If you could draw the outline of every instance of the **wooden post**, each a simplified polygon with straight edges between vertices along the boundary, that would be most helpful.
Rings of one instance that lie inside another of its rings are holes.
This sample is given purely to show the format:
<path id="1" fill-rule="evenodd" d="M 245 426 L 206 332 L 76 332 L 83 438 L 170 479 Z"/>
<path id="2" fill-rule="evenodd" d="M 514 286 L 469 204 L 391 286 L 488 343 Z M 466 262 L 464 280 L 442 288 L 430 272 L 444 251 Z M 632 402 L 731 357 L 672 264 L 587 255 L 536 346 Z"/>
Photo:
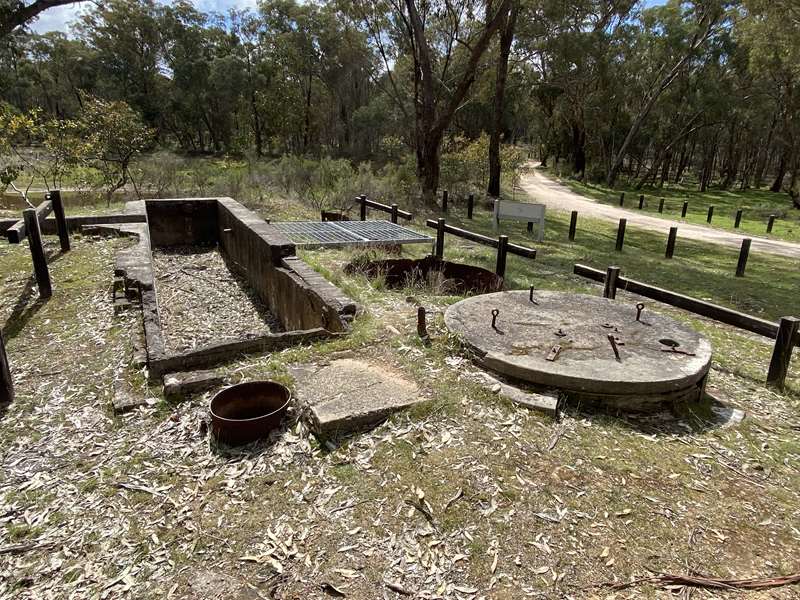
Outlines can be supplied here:
<path id="1" fill-rule="evenodd" d="M 474 194 L 469 194 L 467 208 L 467 218 L 469 219 L 473 219 L 474 201 Z"/>
<path id="2" fill-rule="evenodd" d="M 708 209 L 707 216 L 707 223 L 711 224 L 712 220 L 714 211 L 714 205 L 710 205 Z"/>
<path id="3" fill-rule="evenodd" d="M 666 249 L 665 258 L 672 259 L 674 254 L 675 247 L 678 228 L 676 227 L 671 227 L 669 232 Z"/>
<path id="4" fill-rule="evenodd" d="M 32 260 L 40 297 L 44 299 L 52 297 L 52 288 L 48 266 L 42 240 L 40 227 L 35 209 L 25 209 L 23 213 Z"/>
<path id="5" fill-rule="evenodd" d="M 0 329 L 0 404 L 9 403 L 14 400 L 14 395 L 13 382 L 11 376 L 10 369 L 3 338 L 2 332 Z"/>
<path id="6" fill-rule="evenodd" d="M 435 256 L 440 259 L 443 258 L 444 249 L 445 233 L 445 218 L 439 218 L 437 222 L 437 236 L 435 244 Z"/>
<path id="7" fill-rule="evenodd" d="M 682 208 L 681 217 L 681 218 L 685 218 L 687 214 L 689 202 L 684 200 Z"/>
<path id="8" fill-rule="evenodd" d="M 571 216 L 569 228 L 569 240 L 574 241 L 576 233 L 577 221 L 578 215 L 578 211 L 572 211 Z"/>
<path id="9" fill-rule="evenodd" d="M 766 231 L 767 233 L 771 233 L 773 229 L 773 227 L 776 217 L 776 215 L 770 215 L 769 218 L 767 227 Z"/>
<path id="10" fill-rule="evenodd" d="M 743 211 L 744 210 L 740 209 L 736 212 L 734 224 L 734 228 L 739 228 L 741 222 Z"/>
<path id="11" fill-rule="evenodd" d="M 626 225 L 626 219 L 622 218 L 624 219 L 620 219 L 618 229 L 616 241 L 616 251 L 621 252 L 623 247 Z"/>
<path id="12" fill-rule="evenodd" d="M 398 205 L 396 204 L 391 204 L 391 222 L 397 224 L 398 222 Z"/>
<path id="13" fill-rule="evenodd" d="M 665 198 L 661 198 L 659 202 L 659 206 L 658 211 L 659 213 L 663 213 L 664 206 L 665 202 Z"/>
<path id="14" fill-rule="evenodd" d="M 418 314 L 417 329 L 418 335 L 421 339 L 425 340 L 429 338 L 426 321 L 426 309 L 421 305 L 418 309 Z"/>
<path id="15" fill-rule="evenodd" d="M 640 195 L 639 198 L 639 204 L 638 206 L 639 210 L 642 210 L 644 206 L 645 197 L 644 195 Z"/>
<path id="16" fill-rule="evenodd" d="M 624 206 L 624 202 L 625 194 L 623 191 L 620 195 L 619 204 L 620 207 Z"/>
<path id="17" fill-rule="evenodd" d="M 442 196 L 442 211 L 443 213 L 447 213 L 448 209 L 448 191 L 444 189 Z"/>
<path id="18" fill-rule="evenodd" d="M 604 285 L 603 298 L 615 299 L 617 286 L 617 282 L 620 272 L 620 268 L 615 266 L 610 266 L 607 270 Z"/>
<path id="19" fill-rule="evenodd" d="M 63 203 L 60 192 L 60 190 L 53 190 L 49 195 L 52 205 L 55 217 L 58 235 L 62 252 L 68 252 L 71 248 L 68 231 Z"/>
<path id="20" fill-rule="evenodd" d="M 360 205 L 360 221 L 366 221 L 367 215 L 366 195 L 362 195 L 359 197 Z"/>
<path id="21" fill-rule="evenodd" d="M 736 277 L 743 277 L 745 273 L 745 270 L 749 254 L 750 247 L 751 243 L 751 239 L 745 237 L 742 241 L 736 272 Z"/>
<path id="22" fill-rule="evenodd" d="M 767 385 L 783 391 L 794 344 L 800 324 L 800 319 L 793 317 L 784 317 L 780 319 L 778 331 L 769 367 L 767 378 Z"/>
<path id="23" fill-rule="evenodd" d="M 505 276 L 507 254 L 508 242 L 508 236 L 502 234 L 498 239 L 498 245 L 496 269 L 496 274 L 501 277 Z"/>

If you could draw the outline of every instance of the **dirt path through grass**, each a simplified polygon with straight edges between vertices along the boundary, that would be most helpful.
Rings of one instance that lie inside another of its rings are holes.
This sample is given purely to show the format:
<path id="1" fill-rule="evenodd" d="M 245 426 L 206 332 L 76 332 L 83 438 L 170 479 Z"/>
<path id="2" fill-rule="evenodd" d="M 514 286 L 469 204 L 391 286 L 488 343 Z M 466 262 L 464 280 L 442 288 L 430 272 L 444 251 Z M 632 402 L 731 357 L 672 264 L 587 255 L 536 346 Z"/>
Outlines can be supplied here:
<path id="1" fill-rule="evenodd" d="M 522 177 L 520 184 L 523 189 L 538 201 L 546 204 L 549 208 L 562 211 L 578 210 L 579 214 L 578 228 L 580 229 L 580 215 L 588 215 L 599 219 L 616 222 L 621 218 L 627 218 L 627 225 L 664 233 L 665 241 L 670 227 L 678 226 L 678 238 L 695 240 L 739 248 L 744 235 L 737 234 L 669 219 L 653 217 L 636 211 L 602 204 L 573 192 L 537 169 L 531 171 Z M 751 236 L 752 241 L 751 252 L 763 252 L 793 258 L 800 258 L 800 244 Z"/>

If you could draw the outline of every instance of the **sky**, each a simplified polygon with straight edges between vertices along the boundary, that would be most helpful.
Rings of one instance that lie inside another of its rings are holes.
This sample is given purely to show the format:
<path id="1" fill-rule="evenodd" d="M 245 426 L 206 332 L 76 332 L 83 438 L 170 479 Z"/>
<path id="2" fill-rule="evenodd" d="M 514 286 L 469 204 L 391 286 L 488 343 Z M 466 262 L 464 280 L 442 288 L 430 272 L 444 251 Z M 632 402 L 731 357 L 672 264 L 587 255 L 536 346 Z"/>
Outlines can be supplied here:
<path id="1" fill-rule="evenodd" d="M 31 24 L 31 30 L 41 33 L 52 31 L 67 31 L 70 23 L 82 10 L 81 3 L 78 4 L 50 9 L 44 12 L 39 16 L 38 20 Z M 204 12 L 215 12 L 224 13 L 234 7 L 238 9 L 252 8 L 256 6 L 257 0 L 197 0 L 192 3 Z M 87 2 L 83 4 L 91 7 L 91 2 Z"/>
<path id="2" fill-rule="evenodd" d="M 31 29 L 40 33 L 57 30 L 65 32 L 69 29 L 69 24 L 82 11 L 81 4 L 76 5 L 61 7 L 48 10 L 41 14 L 38 20 L 31 25 Z M 233 7 L 238 9 L 255 8 L 257 0 L 197 0 L 193 3 L 203 12 L 213 12 L 224 13 Z M 644 5 L 649 6 L 664 4 L 667 0 L 645 0 Z M 85 5 L 92 5 L 86 1 Z"/>

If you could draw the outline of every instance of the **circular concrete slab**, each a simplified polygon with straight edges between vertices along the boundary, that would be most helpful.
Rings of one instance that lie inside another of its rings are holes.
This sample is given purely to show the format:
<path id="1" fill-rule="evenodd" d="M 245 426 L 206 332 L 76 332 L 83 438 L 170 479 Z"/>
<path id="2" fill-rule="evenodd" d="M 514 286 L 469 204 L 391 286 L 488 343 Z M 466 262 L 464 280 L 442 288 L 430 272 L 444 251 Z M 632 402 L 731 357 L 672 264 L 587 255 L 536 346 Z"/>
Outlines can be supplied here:
<path id="1" fill-rule="evenodd" d="M 702 335 L 675 320 L 654 313 L 645 306 L 637 322 L 637 305 L 598 297 L 562 292 L 534 291 L 532 303 L 528 291 L 511 291 L 472 297 L 450 306 L 445 314 L 446 326 L 477 352 L 486 366 L 503 374 L 622 407 L 641 409 L 651 404 L 680 398 L 700 399 L 711 360 L 711 345 Z M 609 336 L 613 336 L 620 356 L 617 360 Z M 493 311 L 497 311 L 496 324 L 492 327 Z"/>

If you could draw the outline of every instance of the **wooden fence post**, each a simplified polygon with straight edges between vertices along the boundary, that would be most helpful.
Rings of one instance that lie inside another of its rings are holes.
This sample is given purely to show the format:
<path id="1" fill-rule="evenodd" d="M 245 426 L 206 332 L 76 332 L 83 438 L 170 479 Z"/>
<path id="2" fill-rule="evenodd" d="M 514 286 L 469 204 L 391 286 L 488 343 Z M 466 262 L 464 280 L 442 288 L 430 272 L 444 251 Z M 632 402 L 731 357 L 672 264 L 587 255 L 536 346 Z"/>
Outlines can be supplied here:
<path id="1" fill-rule="evenodd" d="M 773 228 L 776 217 L 776 215 L 770 215 L 769 218 L 766 233 L 771 233 Z"/>
<path id="2" fill-rule="evenodd" d="M 362 195 L 359 197 L 360 205 L 360 221 L 366 221 L 367 215 L 366 195 Z"/>
<path id="3" fill-rule="evenodd" d="M 603 298 L 615 299 L 617 286 L 617 282 L 620 272 L 620 268 L 615 266 L 611 266 L 607 268 L 604 284 Z"/>
<path id="4" fill-rule="evenodd" d="M 616 240 L 616 251 L 621 252 L 623 248 L 625 232 L 626 228 L 626 219 L 623 218 L 619 220 L 618 230 Z"/>
<path id="5" fill-rule="evenodd" d="M 473 219 L 474 201 L 474 194 L 469 194 L 467 208 L 467 218 L 469 219 Z"/>
<path id="6" fill-rule="evenodd" d="M 740 209 L 736 212 L 734 224 L 734 228 L 739 228 L 741 222 L 743 211 L 744 210 Z"/>
<path id="7" fill-rule="evenodd" d="M 625 194 L 623 191 L 620 195 L 619 204 L 620 207 L 624 206 L 624 202 Z"/>
<path id="8" fill-rule="evenodd" d="M 681 217 L 681 218 L 685 218 L 687 214 L 689 202 L 684 200 L 682 208 Z"/>
<path id="9" fill-rule="evenodd" d="M 710 205 L 708 209 L 707 216 L 707 223 L 711 224 L 714 212 L 714 205 Z"/>
<path id="10" fill-rule="evenodd" d="M 640 195 L 639 198 L 639 204 L 638 206 L 639 210 L 642 210 L 644 206 L 645 198 L 645 196 L 644 195 Z"/>
<path id="11" fill-rule="evenodd" d="M 659 213 L 663 213 L 664 206 L 665 202 L 665 198 L 661 198 L 659 202 L 659 206 L 658 211 Z"/>
<path id="12" fill-rule="evenodd" d="M 745 270 L 749 254 L 751 243 L 751 239 L 745 237 L 742 242 L 739 256 L 736 271 L 736 277 L 743 277 L 745 273 Z"/>
<path id="13" fill-rule="evenodd" d="M 507 256 L 508 236 L 502 234 L 498 239 L 497 259 L 496 268 L 496 274 L 501 277 L 505 276 Z"/>
<path id="14" fill-rule="evenodd" d="M 396 204 L 391 204 L 391 222 L 397 224 L 398 222 L 398 205 Z"/>
<path id="15" fill-rule="evenodd" d="M 576 229 L 577 225 L 578 211 L 572 211 L 571 216 L 569 228 L 569 241 L 575 241 Z"/>
<path id="16" fill-rule="evenodd" d="M 42 240 L 40 227 L 37 215 L 36 210 L 31 208 L 23 210 L 23 216 L 25 223 L 35 275 L 36 277 L 40 297 L 45 299 L 52 297 L 52 286 L 45 253 Z"/>
<path id="17" fill-rule="evenodd" d="M 780 319 L 778 331 L 770 363 L 766 382 L 768 386 L 775 387 L 782 391 L 785 385 L 785 381 L 788 371 L 792 352 L 800 323 L 800 319 L 793 317 L 784 317 Z"/>
<path id="18" fill-rule="evenodd" d="M 448 191 L 444 189 L 442 196 L 442 211 L 443 213 L 447 213 L 448 209 Z"/>
<path id="19" fill-rule="evenodd" d="M 670 227 L 665 254 L 665 258 L 669 259 L 673 258 L 676 242 L 678 227 Z"/>
<path id="20" fill-rule="evenodd" d="M 10 369 L 2 333 L 0 329 L 0 404 L 9 403 L 14 400 L 14 395 L 13 382 L 11 376 Z"/>
<path id="21" fill-rule="evenodd" d="M 437 222 L 437 236 L 435 244 L 435 256 L 442 260 L 444 251 L 445 231 L 445 218 L 439 218 Z"/>
<path id="22" fill-rule="evenodd" d="M 55 190 L 49 193 L 55 217 L 58 235 L 62 252 L 68 252 L 71 248 L 65 214 L 63 203 L 61 196 L 60 190 Z"/>

